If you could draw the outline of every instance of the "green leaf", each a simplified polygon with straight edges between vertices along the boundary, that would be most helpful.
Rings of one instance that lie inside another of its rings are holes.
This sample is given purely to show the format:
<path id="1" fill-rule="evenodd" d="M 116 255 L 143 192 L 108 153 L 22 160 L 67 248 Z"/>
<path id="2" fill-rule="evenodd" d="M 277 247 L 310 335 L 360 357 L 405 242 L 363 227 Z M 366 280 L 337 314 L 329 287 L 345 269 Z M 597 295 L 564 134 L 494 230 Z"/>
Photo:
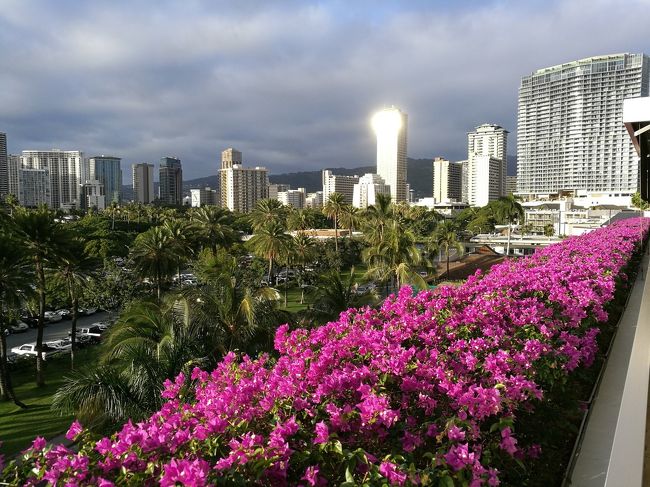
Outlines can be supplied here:
<path id="1" fill-rule="evenodd" d="M 454 481 L 451 477 L 447 476 L 440 478 L 439 486 L 442 487 L 454 487 Z"/>
<path id="2" fill-rule="evenodd" d="M 348 467 L 346 467 L 345 475 L 346 483 L 350 483 L 354 484 L 354 478 L 351 471 L 350 472 L 350 467 L 348 464 Z"/>

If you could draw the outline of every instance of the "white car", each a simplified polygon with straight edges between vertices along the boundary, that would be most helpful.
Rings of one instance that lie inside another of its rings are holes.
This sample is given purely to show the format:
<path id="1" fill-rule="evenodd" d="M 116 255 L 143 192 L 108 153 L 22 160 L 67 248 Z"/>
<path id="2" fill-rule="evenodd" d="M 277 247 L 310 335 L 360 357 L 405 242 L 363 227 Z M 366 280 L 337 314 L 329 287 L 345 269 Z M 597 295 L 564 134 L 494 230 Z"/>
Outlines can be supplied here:
<path id="1" fill-rule="evenodd" d="M 44 314 L 44 318 L 45 322 L 50 323 L 60 322 L 63 318 L 62 317 L 59 313 L 52 311 L 46 311 Z"/>
<path id="2" fill-rule="evenodd" d="M 65 352 L 70 351 L 71 347 L 71 339 L 67 339 L 63 339 L 45 342 L 45 344 L 49 347 Z"/>
<path id="3" fill-rule="evenodd" d="M 11 352 L 18 355 L 37 356 L 36 343 L 30 343 L 28 344 L 24 344 L 20 346 L 11 348 Z M 61 353 L 61 351 L 51 347 L 44 343 L 42 347 L 42 354 L 44 361 L 48 358 Z"/>

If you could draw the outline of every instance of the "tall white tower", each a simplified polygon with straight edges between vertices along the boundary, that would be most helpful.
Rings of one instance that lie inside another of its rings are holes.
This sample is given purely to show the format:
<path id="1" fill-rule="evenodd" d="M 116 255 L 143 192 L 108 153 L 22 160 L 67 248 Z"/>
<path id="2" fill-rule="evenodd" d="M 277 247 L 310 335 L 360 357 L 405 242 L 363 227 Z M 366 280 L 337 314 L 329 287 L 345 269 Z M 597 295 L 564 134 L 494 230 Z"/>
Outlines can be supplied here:
<path id="1" fill-rule="evenodd" d="M 390 188 L 391 197 L 393 202 L 408 201 L 407 186 L 407 114 L 402 112 L 397 107 L 390 107 L 377 112 L 372 119 L 372 125 L 377 137 L 377 174 L 382 177 L 385 182 Z"/>

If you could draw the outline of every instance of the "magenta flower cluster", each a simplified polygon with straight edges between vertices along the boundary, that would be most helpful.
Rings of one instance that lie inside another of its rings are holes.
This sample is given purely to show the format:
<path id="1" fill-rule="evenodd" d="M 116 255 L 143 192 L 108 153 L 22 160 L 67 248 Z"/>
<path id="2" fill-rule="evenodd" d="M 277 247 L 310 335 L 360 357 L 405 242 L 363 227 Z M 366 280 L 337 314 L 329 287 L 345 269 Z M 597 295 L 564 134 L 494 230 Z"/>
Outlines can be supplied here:
<path id="1" fill-rule="evenodd" d="M 433 484 L 446 477 L 474 486 L 500 484 L 495 459 L 513 457 L 521 461 L 539 455 L 539 445 L 524 445 L 516 435 L 517 412 L 533 408 L 551 382 L 565 378 L 574 368 L 591 365 L 597 351 L 598 324 L 608 319 L 605 306 L 613 297 L 617 281 L 626 279 L 623 270 L 650 227 L 648 219 L 630 219 L 545 248 L 529 257 L 506 261 L 482 276 L 479 272 L 459 287 L 443 287 L 414 295 L 408 286 L 384 302 L 380 309 L 351 309 L 341 314 L 339 320 L 311 330 L 279 327 L 275 339 L 277 359 L 265 354 L 256 359 L 228 354 L 213 372 L 195 369 L 189 378 L 181 375 L 165 384 L 165 405 L 148 420 L 137 424 L 128 423 L 114 436 L 95 441 L 75 422 L 68 435 L 79 442 L 76 453 L 63 447 L 46 447 L 41 438 L 25 453 L 23 467 L 9 466 L 4 476 L 33 486 L 43 479 L 60 485 L 102 485 L 151 484 L 201 486 L 220 482 L 312 486 L 339 483 Z"/>

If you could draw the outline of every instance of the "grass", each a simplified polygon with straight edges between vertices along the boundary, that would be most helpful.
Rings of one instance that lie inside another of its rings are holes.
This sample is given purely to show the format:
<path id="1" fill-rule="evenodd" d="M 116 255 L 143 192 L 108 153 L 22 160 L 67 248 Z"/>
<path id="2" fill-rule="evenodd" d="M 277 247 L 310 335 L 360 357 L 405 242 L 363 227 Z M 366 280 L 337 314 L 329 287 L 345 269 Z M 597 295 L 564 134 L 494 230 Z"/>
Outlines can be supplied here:
<path id="1" fill-rule="evenodd" d="M 46 363 L 45 375 L 46 387 L 38 388 L 35 384 L 35 363 L 30 363 L 31 367 L 11 372 L 11 377 L 18 399 L 30 407 L 24 410 L 9 402 L 0 402 L 0 451 L 9 458 L 29 446 L 36 436 L 42 436 L 47 439 L 51 439 L 67 431 L 70 424 L 73 420 L 73 416 L 61 416 L 51 410 L 52 397 L 56 390 L 63 385 L 65 377 L 69 371 L 69 356 L 64 356 Z M 76 368 L 82 368 L 94 362 L 97 352 L 94 347 L 79 350 L 75 355 Z"/>

